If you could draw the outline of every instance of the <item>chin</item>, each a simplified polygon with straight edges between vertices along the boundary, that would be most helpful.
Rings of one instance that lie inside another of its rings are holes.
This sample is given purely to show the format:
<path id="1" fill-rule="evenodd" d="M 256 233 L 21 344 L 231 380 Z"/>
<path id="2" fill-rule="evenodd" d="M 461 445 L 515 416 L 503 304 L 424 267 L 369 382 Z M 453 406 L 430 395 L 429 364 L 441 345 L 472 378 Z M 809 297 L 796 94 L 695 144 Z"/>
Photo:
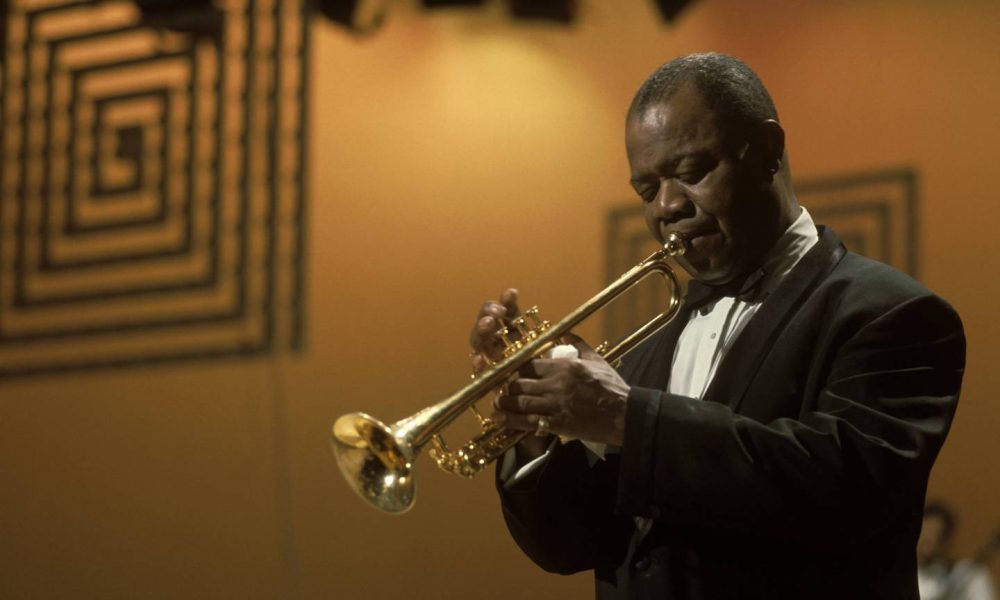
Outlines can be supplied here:
<path id="1" fill-rule="evenodd" d="M 692 277 L 707 285 L 718 286 L 726 285 L 732 282 L 736 278 L 731 275 L 720 275 L 700 273 L 696 275 L 693 274 Z"/>
<path id="2" fill-rule="evenodd" d="M 714 268 L 709 264 L 694 264 L 683 258 L 677 261 L 691 277 L 705 284 L 715 286 L 727 284 L 736 279 L 737 273 L 733 268 Z"/>
<path id="3" fill-rule="evenodd" d="M 732 274 L 709 270 L 703 270 L 689 267 L 685 265 L 685 270 L 692 278 L 702 283 L 715 286 L 728 284 L 735 278 Z"/>

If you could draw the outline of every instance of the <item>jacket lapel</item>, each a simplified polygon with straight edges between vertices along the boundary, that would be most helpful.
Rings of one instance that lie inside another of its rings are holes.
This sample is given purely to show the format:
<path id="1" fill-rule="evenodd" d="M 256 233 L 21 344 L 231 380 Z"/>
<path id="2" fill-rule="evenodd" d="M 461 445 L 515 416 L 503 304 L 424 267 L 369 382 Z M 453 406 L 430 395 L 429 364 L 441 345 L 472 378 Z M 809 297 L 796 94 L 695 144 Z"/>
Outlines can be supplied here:
<path id="1" fill-rule="evenodd" d="M 827 228 L 819 226 L 820 240 L 793 269 L 770 296 L 765 299 L 757 312 L 723 358 L 709 387 L 702 400 L 722 403 L 737 409 L 773 343 L 804 298 L 808 297 L 844 256 L 845 250 L 838 238 Z"/>

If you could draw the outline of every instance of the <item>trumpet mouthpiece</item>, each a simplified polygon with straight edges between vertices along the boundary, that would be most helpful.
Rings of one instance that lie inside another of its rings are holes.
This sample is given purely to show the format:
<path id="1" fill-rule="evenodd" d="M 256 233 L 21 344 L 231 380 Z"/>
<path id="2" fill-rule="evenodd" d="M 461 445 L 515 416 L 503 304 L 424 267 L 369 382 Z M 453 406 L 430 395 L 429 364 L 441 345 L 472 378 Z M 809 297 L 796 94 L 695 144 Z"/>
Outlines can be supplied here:
<path id="1" fill-rule="evenodd" d="M 683 237 L 679 234 L 675 232 L 671 232 L 668 236 L 666 241 L 664 244 L 663 249 L 666 254 L 674 257 L 683 255 L 686 250 L 686 243 Z"/>

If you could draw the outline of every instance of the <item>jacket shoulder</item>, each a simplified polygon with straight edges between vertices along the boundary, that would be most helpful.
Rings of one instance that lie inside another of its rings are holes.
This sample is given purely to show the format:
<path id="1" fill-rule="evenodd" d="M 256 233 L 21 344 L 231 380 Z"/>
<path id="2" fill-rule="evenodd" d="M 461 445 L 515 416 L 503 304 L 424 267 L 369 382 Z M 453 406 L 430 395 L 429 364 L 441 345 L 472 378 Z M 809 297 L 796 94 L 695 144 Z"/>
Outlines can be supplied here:
<path id="1" fill-rule="evenodd" d="M 954 308 L 946 301 L 912 277 L 888 265 L 852 252 L 847 252 L 842 260 L 819 286 L 815 298 L 842 316 L 851 315 L 864 323 L 889 313 L 899 313 L 902 307 L 907 315 L 923 317 L 961 329 L 961 320 Z"/>
<path id="2" fill-rule="evenodd" d="M 841 262 L 831 272 L 824 285 L 848 296 L 862 296 L 870 302 L 897 303 L 924 297 L 934 297 L 946 305 L 946 302 L 914 278 L 888 265 L 852 252 L 847 252 Z"/>

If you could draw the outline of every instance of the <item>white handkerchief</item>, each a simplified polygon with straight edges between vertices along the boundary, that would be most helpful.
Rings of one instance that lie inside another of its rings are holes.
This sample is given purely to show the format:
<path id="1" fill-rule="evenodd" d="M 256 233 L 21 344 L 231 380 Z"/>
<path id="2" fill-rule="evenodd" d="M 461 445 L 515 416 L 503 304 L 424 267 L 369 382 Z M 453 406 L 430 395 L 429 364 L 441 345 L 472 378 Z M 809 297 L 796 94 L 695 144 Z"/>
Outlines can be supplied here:
<path id="1" fill-rule="evenodd" d="M 560 359 L 564 358 L 569 359 L 579 358 L 579 353 L 576 347 L 564 344 L 556 346 L 550 350 L 549 357 Z M 604 460 L 605 456 L 606 444 L 593 442 L 582 440 L 581 441 L 587 448 L 597 459 Z M 560 442 L 565 443 L 575 438 L 564 436 L 560 436 Z"/>

